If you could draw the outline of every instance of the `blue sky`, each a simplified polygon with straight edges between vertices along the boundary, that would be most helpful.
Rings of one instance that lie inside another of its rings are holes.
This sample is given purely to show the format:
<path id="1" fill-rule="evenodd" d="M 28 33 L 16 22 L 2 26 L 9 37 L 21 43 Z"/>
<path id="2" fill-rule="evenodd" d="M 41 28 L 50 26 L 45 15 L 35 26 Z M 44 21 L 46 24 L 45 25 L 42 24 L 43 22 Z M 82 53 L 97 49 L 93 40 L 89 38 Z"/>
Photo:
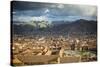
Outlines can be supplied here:
<path id="1" fill-rule="evenodd" d="M 12 4 L 13 8 L 12 6 L 13 21 L 23 21 L 28 22 L 33 20 L 36 21 L 40 21 L 44 20 L 49 21 L 72 21 L 80 19 L 93 20 L 97 20 L 97 8 L 96 6 L 82 5 L 78 5 L 64 4 L 60 4 L 48 3 L 44 3 L 28 2 L 22 2 L 14 1 L 16 2 L 12 2 Z"/>

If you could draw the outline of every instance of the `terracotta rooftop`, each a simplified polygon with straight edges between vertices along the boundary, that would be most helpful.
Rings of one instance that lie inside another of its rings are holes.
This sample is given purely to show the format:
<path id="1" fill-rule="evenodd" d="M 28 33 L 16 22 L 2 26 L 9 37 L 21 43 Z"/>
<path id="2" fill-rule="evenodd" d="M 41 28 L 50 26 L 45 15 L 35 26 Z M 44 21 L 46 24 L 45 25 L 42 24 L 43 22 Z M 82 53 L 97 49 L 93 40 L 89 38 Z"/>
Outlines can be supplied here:
<path id="1" fill-rule="evenodd" d="M 21 55 L 16 56 L 18 57 L 18 59 L 25 63 L 43 63 L 51 61 L 58 58 L 58 55 L 48 55 L 50 56 L 46 55 L 23 55 L 25 56 Z"/>

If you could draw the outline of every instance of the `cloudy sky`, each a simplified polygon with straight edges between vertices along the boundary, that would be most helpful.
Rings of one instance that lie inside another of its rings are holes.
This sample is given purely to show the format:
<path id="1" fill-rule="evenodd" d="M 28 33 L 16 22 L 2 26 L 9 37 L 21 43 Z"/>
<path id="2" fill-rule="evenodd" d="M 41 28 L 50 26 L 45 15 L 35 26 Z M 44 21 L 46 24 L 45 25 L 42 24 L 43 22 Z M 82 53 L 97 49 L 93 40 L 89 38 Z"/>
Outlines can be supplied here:
<path id="1" fill-rule="evenodd" d="M 12 4 L 12 9 L 13 21 L 27 21 L 25 22 L 29 21 L 33 21 L 32 20 L 36 21 L 40 21 L 44 20 L 49 21 L 72 21 L 80 19 L 95 20 L 97 19 L 97 8 L 96 6 L 82 5 L 77 5 L 73 4 L 75 5 L 69 4 L 59 4 L 49 3 L 45 3 L 29 2 L 13 1 Z"/>

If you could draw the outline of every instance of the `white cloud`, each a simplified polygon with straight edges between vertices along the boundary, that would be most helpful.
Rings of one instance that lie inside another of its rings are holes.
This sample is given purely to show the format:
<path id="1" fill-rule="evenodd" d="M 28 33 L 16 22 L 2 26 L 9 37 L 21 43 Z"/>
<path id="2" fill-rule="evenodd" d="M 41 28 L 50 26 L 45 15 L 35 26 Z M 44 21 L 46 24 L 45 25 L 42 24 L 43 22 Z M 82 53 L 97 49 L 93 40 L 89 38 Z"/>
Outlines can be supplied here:
<path id="1" fill-rule="evenodd" d="M 46 13 L 51 12 L 49 11 L 51 10 L 47 9 L 43 12 Z"/>
<path id="2" fill-rule="evenodd" d="M 54 5 L 51 5 L 52 8 L 56 8 L 58 6 Z"/>
<path id="3" fill-rule="evenodd" d="M 57 7 L 61 9 L 65 7 L 64 6 L 63 4 L 59 4 Z"/>
<path id="4" fill-rule="evenodd" d="M 41 11 L 41 9 L 37 10 L 30 10 L 16 11 L 12 12 L 13 14 L 13 20 L 20 21 L 27 21 L 25 22 L 33 20 L 34 21 L 41 21 L 45 20 L 45 21 L 60 20 L 71 20 L 79 18 L 88 19 L 96 19 L 97 13 L 97 7 L 95 6 L 81 5 L 67 5 L 63 4 L 65 5 L 61 4 L 57 4 L 53 5 L 49 5 L 52 7 L 47 7 L 42 9 Z M 88 18 L 89 17 L 91 18 Z"/>
<path id="5" fill-rule="evenodd" d="M 40 16 L 38 17 L 33 17 L 33 20 L 37 21 L 41 21 L 49 19 L 45 16 Z"/>
<path id="6" fill-rule="evenodd" d="M 83 15 L 88 16 L 98 16 L 96 15 L 97 11 L 97 8 L 96 7 L 84 6 L 79 6 L 77 7 Z"/>
<path id="7" fill-rule="evenodd" d="M 28 21 L 32 20 L 32 17 L 28 16 L 25 16 L 21 15 L 23 16 L 18 16 L 14 15 L 13 17 L 13 21 L 24 21 L 28 22 Z"/>

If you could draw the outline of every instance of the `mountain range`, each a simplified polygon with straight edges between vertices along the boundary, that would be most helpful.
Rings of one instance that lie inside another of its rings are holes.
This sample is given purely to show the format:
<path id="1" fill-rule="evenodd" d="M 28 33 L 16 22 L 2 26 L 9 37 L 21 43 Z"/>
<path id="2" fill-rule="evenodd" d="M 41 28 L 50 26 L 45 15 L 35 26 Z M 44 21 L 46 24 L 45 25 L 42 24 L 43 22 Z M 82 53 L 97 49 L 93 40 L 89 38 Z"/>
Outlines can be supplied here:
<path id="1" fill-rule="evenodd" d="M 78 34 L 83 33 L 92 34 L 96 34 L 97 32 L 97 21 L 91 20 L 80 19 L 75 21 L 69 21 L 71 22 L 67 21 L 61 21 L 57 22 L 59 21 L 54 21 L 50 24 L 47 24 L 47 22 L 42 24 L 45 24 L 46 26 L 41 27 L 38 25 L 39 26 L 34 26 L 34 23 L 32 26 L 32 22 L 30 25 L 30 23 L 20 22 L 14 22 L 13 20 L 12 25 L 12 32 L 15 34 L 24 34 L 31 35 L 29 34 L 34 35 L 43 35 L 48 34 L 49 35 L 50 34 L 55 35 L 53 34 L 57 35 L 55 34 L 65 35 L 69 33 L 73 33 Z M 36 22 L 35 20 L 36 25 L 38 23 L 40 23 L 40 21 Z"/>

